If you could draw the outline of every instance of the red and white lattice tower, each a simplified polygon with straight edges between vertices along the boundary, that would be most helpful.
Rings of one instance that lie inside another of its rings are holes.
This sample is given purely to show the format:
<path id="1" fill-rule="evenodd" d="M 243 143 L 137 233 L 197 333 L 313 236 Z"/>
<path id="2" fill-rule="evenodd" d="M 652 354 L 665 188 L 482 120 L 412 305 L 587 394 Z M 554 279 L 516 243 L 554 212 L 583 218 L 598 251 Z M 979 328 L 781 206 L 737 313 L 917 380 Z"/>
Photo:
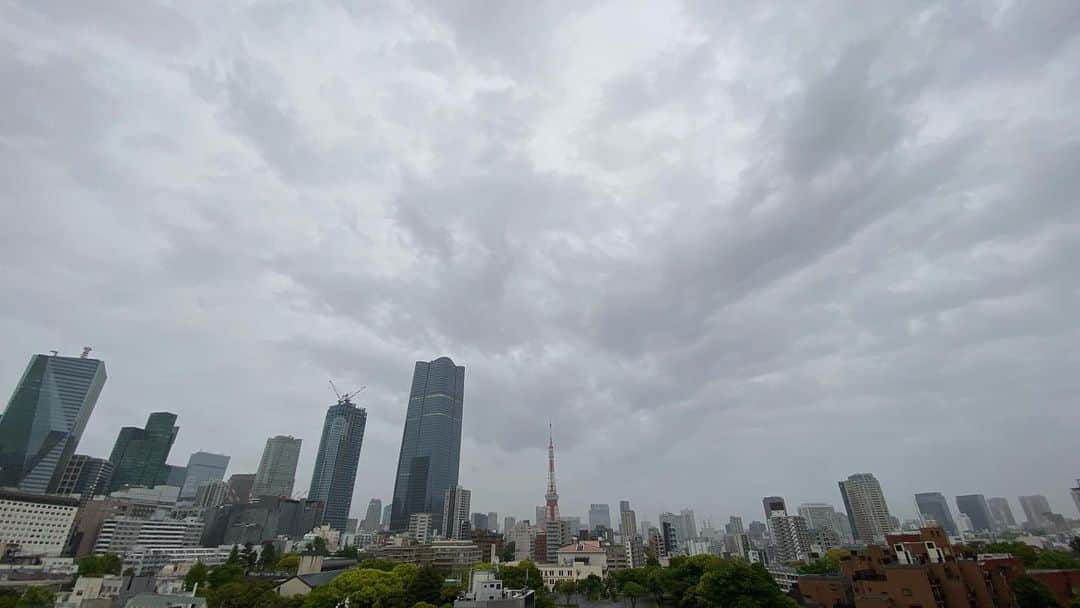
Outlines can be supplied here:
<path id="1" fill-rule="evenodd" d="M 556 490 L 554 448 L 552 439 L 551 426 L 549 422 L 548 470 L 548 480 L 547 491 L 545 496 L 546 502 L 546 515 L 547 521 L 559 521 L 558 500 L 558 494 Z"/>

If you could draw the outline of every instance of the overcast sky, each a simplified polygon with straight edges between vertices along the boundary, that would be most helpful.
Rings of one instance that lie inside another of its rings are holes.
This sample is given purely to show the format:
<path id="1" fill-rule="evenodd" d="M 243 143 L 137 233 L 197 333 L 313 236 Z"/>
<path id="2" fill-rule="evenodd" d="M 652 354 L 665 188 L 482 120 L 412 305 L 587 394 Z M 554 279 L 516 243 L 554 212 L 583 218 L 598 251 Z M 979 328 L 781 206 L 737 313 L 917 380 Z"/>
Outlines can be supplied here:
<path id="1" fill-rule="evenodd" d="M 230 472 L 254 472 L 267 435 L 292 434 L 304 439 L 296 488 L 306 491 L 333 378 L 342 389 L 364 385 L 368 422 L 352 510 L 362 515 L 370 496 L 390 498 L 413 362 L 447 355 L 466 367 L 461 483 L 473 490 L 473 509 L 531 518 L 545 491 L 547 422 L 554 424 L 563 513 L 585 515 L 589 503 L 631 499 L 640 519 L 690 506 L 703 518 L 760 517 L 762 495 L 841 504 L 836 482 L 854 472 L 876 473 L 895 514 L 912 516 L 914 491 L 1006 495 L 1044 493 L 1059 512 L 1076 517 L 1067 490 L 1080 475 L 1080 116 L 1080 1 L 1017 2 L 442 2 L 175 2 L 170 4 L 36 0 L 0 5 L 0 391 L 11 391 L 31 354 L 93 346 L 110 375 L 78 451 L 106 457 L 121 425 L 142 425 L 151 410 L 175 411 L 181 428 L 170 462 L 183 465 L 195 449 L 231 454 Z"/>

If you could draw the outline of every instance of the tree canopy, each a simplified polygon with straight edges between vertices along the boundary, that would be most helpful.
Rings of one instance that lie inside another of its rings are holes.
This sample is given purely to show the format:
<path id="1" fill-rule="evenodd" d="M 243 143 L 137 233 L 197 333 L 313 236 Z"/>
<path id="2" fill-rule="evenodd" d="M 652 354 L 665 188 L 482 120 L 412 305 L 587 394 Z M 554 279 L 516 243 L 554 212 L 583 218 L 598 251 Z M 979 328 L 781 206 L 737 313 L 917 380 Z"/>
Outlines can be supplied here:
<path id="1" fill-rule="evenodd" d="M 1018 608 L 1061 608 L 1055 595 L 1044 583 L 1027 575 L 1022 575 L 1015 580 L 1012 587 Z"/>
<path id="2" fill-rule="evenodd" d="M 78 575 L 89 577 L 100 577 L 107 574 L 116 575 L 121 574 L 122 560 L 115 554 L 108 553 L 100 556 L 94 555 L 90 555 L 83 557 L 78 560 Z"/>

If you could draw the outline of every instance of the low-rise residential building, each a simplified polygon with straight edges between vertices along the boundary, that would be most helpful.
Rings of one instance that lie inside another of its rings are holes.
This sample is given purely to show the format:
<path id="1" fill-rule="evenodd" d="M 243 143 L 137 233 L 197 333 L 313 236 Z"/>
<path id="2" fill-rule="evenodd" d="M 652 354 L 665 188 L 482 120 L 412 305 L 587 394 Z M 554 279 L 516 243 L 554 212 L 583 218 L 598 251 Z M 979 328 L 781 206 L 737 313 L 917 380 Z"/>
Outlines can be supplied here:
<path id="1" fill-rule="evenodd" d="M 487 570 L 475 570 L 471 572 L 469 590 L 462 598 L 454 601 L 454 608 L 532 608 L 535 604 L 535 595 L 533 590 L 527 588 L 521 589 L 508 589 L 503 587 L 502 581 L 497 578 L 494 572 Z"/>
<path id="2" fill-rule="evenodd" d="M 0 546 L 6 545 L 11 552 L 17 547 L 17 553 L 24 556 L 58 556 L 63 553 L 69 539 L 78 510 L 78 501 L 74 498 L 19 492 L 0 488 Z"/>
<path id="3" fill-rule="evenodd" d="M 127 549 L 123 554 L 123 567 L 125 571 L 130 568 L 138 575 L 155 574 L 167 565 L 189 565 L 199 562 L 211 568 L 226 563 L 233 546 L 227 546 L 215 547 L 182 546 L 178 547 L 160 547 L 134 546 Z"/>
<path id="4" fill-rule="evenodd" d="M 304 596 L 317 587 L 323 586 L 348 569 L 356 565 L 356 560 L 326 558 L 316 555 L 302 555 L 296 574 L 275 586 L 275 592 L 282 597 Z"/>

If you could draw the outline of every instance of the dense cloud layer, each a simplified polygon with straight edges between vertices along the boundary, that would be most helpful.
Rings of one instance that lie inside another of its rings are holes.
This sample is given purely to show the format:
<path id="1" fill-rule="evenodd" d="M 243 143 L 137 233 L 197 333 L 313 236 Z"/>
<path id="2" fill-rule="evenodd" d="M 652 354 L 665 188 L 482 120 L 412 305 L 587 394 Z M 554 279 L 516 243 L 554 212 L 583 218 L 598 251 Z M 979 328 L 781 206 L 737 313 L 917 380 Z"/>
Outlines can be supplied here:
<path id="1" fill-rule="evenodd" d="M 232 472 L 253 471 L 266 436 L 286 432 L 305 439 L 297 488 L 306 489 L 332 378 L 342 387 L 365 385 L 369 423 L 353 507 L 361 514 L 369 496 L 389 498 L 413 361 L 447 355 L 467 367 L 462 483 L 474 490 L 474 508 L 529 517 L 544 492 L 546 423 L 556 426 L 563 511 L 584 514 L 588 503 L 630 499 L 649 520 L 660 510 L 696 507 L 700 517 L 758 516 L 761 495 L 839 503 L 836 481 L 857 470 L 877 473 L 896 512 L 912 515 L 912 492 L 1046 494 L 1060 511 L 1071 514 L 1066 489 L 1077 474 L 1080 271 L 1080 118 L 1080 2 L 1064 0 L 1018 3 L 645 3 L 388 3 L 177 3 L 174 7 L 27 2 L 0 8 L 0 175 L 4 221 L 0 223 L 0 384 L 13 387 L 30 353 L 92 345 L 111 375 L 79 451 L 106 456 L 120 425 L 141 424 L 150 410 L 171 410 L 181 415 L 175 464 L 199 448 L 233 455 Z"/>

